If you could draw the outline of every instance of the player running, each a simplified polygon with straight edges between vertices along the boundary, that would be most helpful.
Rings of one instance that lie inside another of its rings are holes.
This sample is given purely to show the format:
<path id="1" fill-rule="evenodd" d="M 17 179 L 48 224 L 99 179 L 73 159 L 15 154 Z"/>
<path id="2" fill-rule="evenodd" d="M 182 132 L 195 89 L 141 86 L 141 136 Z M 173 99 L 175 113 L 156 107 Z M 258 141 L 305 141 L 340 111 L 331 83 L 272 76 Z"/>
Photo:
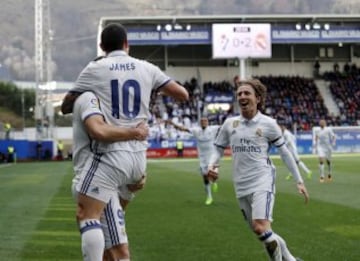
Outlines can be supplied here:
<path id="1" fill-rule="evenodd" d="M 311 179 L 312 175 L 312 173 L 307 167 L 303 161 L 301 161 L 301 160 L 298 153 L 296 143 L 296 137 L 288 130 L 284 124 L 279 124 L 281 128 L 285 142 L 286 145 L 289 151 L 290 151 L 296 162 L 299 167 L 300 168 L 307 174 L 307 178 L 310 179 Z M 292 178 L 291 172 L 286 178 L 288 180 Z"/>
<path id="2" fill-rule="evenodd" d="M 284 260 L 291 261 L 299 260 L 294 257 L 288 249 L 284 239 L 274 232 L 271 227 L 273 209 L 275 198 L 275 184 L 276 170 L 274 165 L 269 157 L 269 149 L 271 145 L 276 146 L 285 164 L 293 175 L 298 191 L 305 197 L 305 204 L 308 200 L 308 194 L 297 166 L 294 159 L 287 148 L 279 126 L 275 120 L 261 113 L 265 103 L 266 93 L 266 87 L 258 80 L 252 79 L 252 80 L 240 82 L 237 91 L 237 97 L 242 115 L 228 118 L 221 127 L 215 141 L 216 149 L 211 157 L 208 174 L 210 179 L 215 180 L 218 178 L 218 173 L 219 161 L 226 147 L 230 146 L 232 151 L 233 167 L 233 181 L 237 199 L 243 215 L 253 231 L 264 245 L 270 259 L 274 261 L 280 261 Z"/>
<path id="3" fill-rule="evenodd" d="M 200 118 L 200 127 L 187 128 L 176 124 L 171 121 L 166 121 L 172 125 L 179 130 L 188 132 L 192 134 L 195 138 L 197 142 L 197 146 L 198 156 L 200 163 L 200 173 L 202 176 L 205 187 L 206 197 L 205 205 L 212 205 L 213 201 L 212 191 L 217 193 L 218 189 L 218 185 L 216 181 L 210 182 L 207 175 L 207 170 L 209 163 L 210 156 L 214 149 L 214 142 L 215 138 L 220 126 L 216 125 L 209 126 L 209 120 L 205 117 Z"/>

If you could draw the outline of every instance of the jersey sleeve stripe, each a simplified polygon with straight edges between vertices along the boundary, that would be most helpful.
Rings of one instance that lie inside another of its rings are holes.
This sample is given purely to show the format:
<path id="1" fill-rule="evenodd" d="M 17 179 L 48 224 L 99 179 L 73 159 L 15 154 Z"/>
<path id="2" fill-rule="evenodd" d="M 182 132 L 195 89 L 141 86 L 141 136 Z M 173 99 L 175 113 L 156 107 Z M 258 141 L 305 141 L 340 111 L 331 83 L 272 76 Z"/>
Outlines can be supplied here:
<path id="1" fill-rule="evenodd" d="M 223 149 L 226 149 L 226 147 L 218 144 L 214 144 L 215 146 Z"/>
<path id="2" fill-rule="evenodd" d="M 171 79 L 169 79 L 166 81 L 158 87 L 154 89 L 157 90 L 161 88 L 171 81 Z"/>
<path id="3" fill-rule="evenodd" d="M 274 143 L 278 141 L 282 136 L 280 136 L 275 139 L 270 142 L 273 143 Z"/>
<path id="4" fill-rule="evenodd" d="M 95 115 L 99 115 L 103 116 L 103 114 L 99 112 L 95 112 L 90 114 L 89 114 L 84 117 L 83 121 L 87 121 L 85 120 L 92 116 Z"/>

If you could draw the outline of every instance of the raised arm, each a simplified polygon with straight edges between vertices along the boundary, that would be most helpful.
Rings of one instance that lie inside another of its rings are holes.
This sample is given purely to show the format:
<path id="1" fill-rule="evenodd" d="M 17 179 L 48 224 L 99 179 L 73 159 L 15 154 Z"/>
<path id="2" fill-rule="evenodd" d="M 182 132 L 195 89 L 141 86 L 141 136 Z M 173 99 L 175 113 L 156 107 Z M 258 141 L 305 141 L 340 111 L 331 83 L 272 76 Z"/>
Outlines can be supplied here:
<path id="1" fill-rule="evenodd" d="M 187 128 L 183 126 L 178 125 L 174 123 L 170 120 L 168 120 L 165 122 L 171 125 L 176 129 L 181 131 L 185 131 L 190 133 L 191 132 L 190 129 Z"/>
<path id="2" fill-rule="evenodd" d="M 184 87 L 173 80 L 168 81 L 166 84 L 159 89 L 159 92 L 167 96 L 173 97 L 173 98 L 179 102 L 184 102 L 188 100 L 189 99 L 189 95 L 188 92 L 185 87 Z"/>

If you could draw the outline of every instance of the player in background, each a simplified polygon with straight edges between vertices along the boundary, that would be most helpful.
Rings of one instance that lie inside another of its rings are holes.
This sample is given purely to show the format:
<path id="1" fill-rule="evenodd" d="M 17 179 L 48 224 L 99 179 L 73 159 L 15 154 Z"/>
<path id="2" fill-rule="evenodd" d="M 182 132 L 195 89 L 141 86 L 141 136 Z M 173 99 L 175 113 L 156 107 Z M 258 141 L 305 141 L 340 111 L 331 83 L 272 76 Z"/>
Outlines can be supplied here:
<path id="1" fill-rule="evenodd" d="M 128 140 L 145 140 L 148 135 L 148 128 L 146 124 L 142 124 L 134 128 L 124 128 L 111 126 L 105 123 L 97 98 L 92 92 L 85 92 L 76 99 L 73 112 L 73 159 L 75 175 L 72 182 L 72 194 L 76 200 L 77 194 L 75 187 L 79 182 L 81 173 L 88 158 L 92 156 L 91 146 L 92 144 L 92 139 L 105 142 L 112 142 Z M 138 183 L 125 186 L 119 189 L 120 203 L 118 197 L 112 198 L 105 208 L 100 220 L 104 232 L 105 244 L 104 260 L 116 260 L 129 258 L 128 240 L 125 228 L 125 208 L 128 203 L 134 197 L 133 193 L 143 187 L 145 182 L 145 178 Z"/>
<path id="2" fill-rule="evenodd" d="M 209 159 L 214 149 L 214 143 L 217 132 L 220 126 L 216 125 L 209 126 L 209 120 L 205 117 L 201 117 L 200 122 L 200 127 L 187 128 L 176 124 L 169 120 L 167 122 L 172 125 L 175 129 L 188 132 L 192 134 L 195 138 L 197 142 L 197 146 L 198 156 L 200 163 L 200 174 L 202 175 L 204 184 L 205 185 L 206 199 L 205 204 L 210 206 L 213 202 L 212 191 L 217 193 L 218 189 L 218 185 L 215 181 L 210 183 L 207 174 L 207 170 L 209 163 Z"/>
<path id="3" fill-rule="evenodd" d="M 285 124 L 279 123 L 281 124 L 279 124 L 282 131 L 286 146 L 291 153 L 295 160 L 298 166 L 307 174 L 307 178 L 310 179 L 311 179 L 312 175 L 312 172 L 311 172 L 300 158 L 297 150 L 296 141 L 296 137 L 286 128 Z M 288 180 L 292 178 L 291 172 L 286 178 Z"/>
<path id="4" fill-rule="evenodd" d="M 326 159 L 326 161 L 328 168 L 328 181 L 332 181 L 332 150 L 336 143 L 336 137 L 332 129 L 331 128 L 326 126 L 326 121 L 322 118 L 319 123 L 320 127 L 319 129 L 315 131 L 315 145 L 314 145 L 318 155 L 319 161 L 320 182 L 323 183 L 325 180 L 324 162 Z"/>
<path id="5" fill-rule="evenodd" d="M 188 91 L 161 71 L 158 67 L 143 60 L 137 59 L 128 55 L 129 48 L 126 29 L 121 24 L 108 24 L 101 33 L 101 42 L 100 46 L 105 53 L 103 58 L 89 63 L 80 74 L 71 92 L 79 92 L 92 91 L 98 97 L 105 120 L 111 125 L 127 128 L 133 128 L 142 122 L 147 122 L 150 117 L 149 106 L 152 91 L 157 91 L 164 95 L 170 96 L 180 102 L 188 100 Z M 79 220 L 82 244 L 82 249 L 84 260 L 101 260 L 104 246 L 104 237 L 100 222 L 100 216 L 106 206 L 110 201 L 114 194 L 117 195 L 118 187 L 125 185 L 139 182 L 146 173 L 146 151 L 148 145 L 146 141 L 131 140 L 112 143 L 98 143 L 94 146 L 94 157 L 88 159 L 83 170 L 79 184 L 76 188 L 78 192 L 78 207 L 77 216 Z M 72 107 L 66 104 L 72 100 L 64 99 L 64 107 Z"/>
<path id="6" fill-rule="evenodd" d="M 237 199 L 242 212 L 251 229 L 264 245 L 270 260 L 277 261 L 285 260 L 290 261 L 301 260 L 295 258 L 288 249 L 284 239 L 274 232 L 271 227 L 275 193 L 275 185 L 276 169 L 268 154 L 270 146 L 276 146 L 282 159 L 290 171 L 293 175 L 299 193 L 303 195 L 307 204 L 308 199 L 308 194 L 295 161 L 291 154 L 287 148 L 279 126 L 275 120 L 265 115 L 261 111 L 265 103 L 266 93 L 266 87 L 258 80 L 252 79 L 240 82 L 236 93 L 241 112 L 241 115 L 228 118 L 221 127 L 215 141 L 215 149 L 210 159 L 208 175 L 211 180 L 216 180 L 218 176 L 219 161 L 223 154 L 225 148 L 230 146 L 232 150 L 233 172 L 233 181 Z"/>

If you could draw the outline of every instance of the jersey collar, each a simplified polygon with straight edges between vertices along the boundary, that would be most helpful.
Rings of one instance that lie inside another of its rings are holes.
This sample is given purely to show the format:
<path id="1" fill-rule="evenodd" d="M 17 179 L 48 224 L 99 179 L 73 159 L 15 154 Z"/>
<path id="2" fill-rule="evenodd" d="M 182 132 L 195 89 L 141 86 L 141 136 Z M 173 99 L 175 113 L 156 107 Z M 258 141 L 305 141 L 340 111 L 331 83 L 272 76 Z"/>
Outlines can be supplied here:
<path id="1" fill-rule="evenodd" d="M 261 116 L 262 115 L 260 111 L 258 111 L 255 116 L 251 119 L 249 120 L 245 118 L 241 115 L 240 116 L 240 121 L 243 123 L 251 123 L 251 122 L 255 123 L 259 121 L 259 119 Z"/>
<path id="2" fill-rule="evenodd" d="M 115 50 L 117 51 L 113 51 L 108 54 L 107 57 L 122 56 L 126 56 L 128 55 L 125 51 L 121 50 Z"/>

